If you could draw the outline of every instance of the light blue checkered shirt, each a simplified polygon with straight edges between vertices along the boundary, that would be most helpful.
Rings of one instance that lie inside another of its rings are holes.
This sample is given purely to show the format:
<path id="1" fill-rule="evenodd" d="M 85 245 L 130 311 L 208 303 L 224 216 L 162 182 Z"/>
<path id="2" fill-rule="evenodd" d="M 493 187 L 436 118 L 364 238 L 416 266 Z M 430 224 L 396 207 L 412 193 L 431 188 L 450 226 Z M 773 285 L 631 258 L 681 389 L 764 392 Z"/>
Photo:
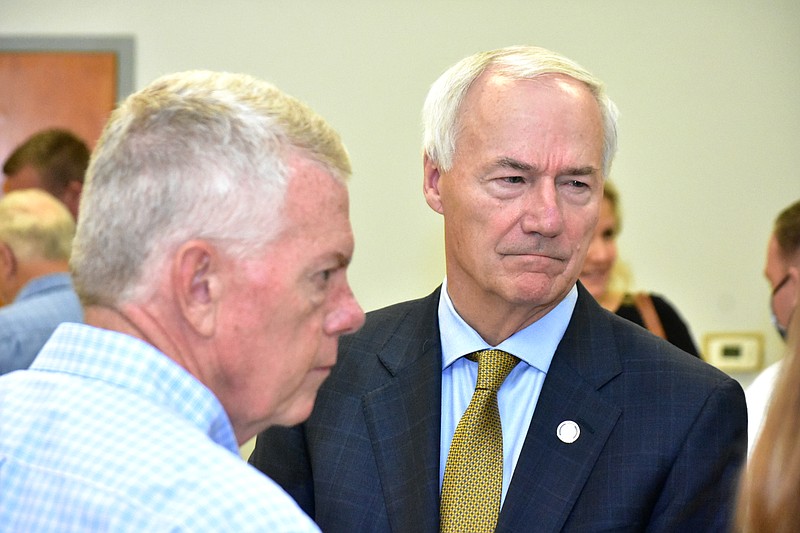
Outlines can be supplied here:
<path id="1" fill-rule="evenodd" d="M 150 533 L 165 531 L 215 532 L 220 531 L 319 531 L 313 523 L 281 488 L 240 459 L 230 421 L 214 394 L 177 364 L 146 343 L 122 334 L 78 324 L 61 324 L 29 369 L 0 377 L 0 531 L 41 532 L 102 531 Z"/>
<path id="2" fill-rule="evenodd" d="M 57 273 L 43 276 L 31 280 L 21 289 L 12 303 L 0 308 L 0 375 L 15 370 L 27 368 L 58 325 L 63 322 L 83 322 L 83 315 L 79 300 L 74 290 L 68 273 Z"/>

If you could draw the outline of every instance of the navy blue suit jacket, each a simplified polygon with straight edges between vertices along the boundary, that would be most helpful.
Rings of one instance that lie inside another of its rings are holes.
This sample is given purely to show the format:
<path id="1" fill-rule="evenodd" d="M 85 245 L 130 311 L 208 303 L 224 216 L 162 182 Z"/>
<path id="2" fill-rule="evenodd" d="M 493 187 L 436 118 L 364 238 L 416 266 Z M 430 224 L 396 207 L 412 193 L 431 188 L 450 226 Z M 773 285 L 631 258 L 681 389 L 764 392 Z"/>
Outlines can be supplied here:
<path id="1" fill-rule="evenodd" d="M 736 479 L 746 453 L 746 407 L 742 389 L 733 379 L 633 324 L 603 310 L 579 284 L 579 295 L 573 316 L 552 361 L 498 521 L 497 532 L 609 531 L 690 532 L 727 531 L 733 504 Z M 326 532 L 436 532 L 439 528 L 439 464 L 441 353 L 437 315 L 438 290 L 426 298 L 396 305 L 370 313 L 363 330 L 342 340 L 336 368 L 320 390 L 312 415 L 305 424 L 291 428 L 272 428 L 259 436 L 250 462 L 282 485 Z M 568 445 L 557 438 L 556 428 L 564 420 L 576 421 L 583 431 L 577 441 Z"/>

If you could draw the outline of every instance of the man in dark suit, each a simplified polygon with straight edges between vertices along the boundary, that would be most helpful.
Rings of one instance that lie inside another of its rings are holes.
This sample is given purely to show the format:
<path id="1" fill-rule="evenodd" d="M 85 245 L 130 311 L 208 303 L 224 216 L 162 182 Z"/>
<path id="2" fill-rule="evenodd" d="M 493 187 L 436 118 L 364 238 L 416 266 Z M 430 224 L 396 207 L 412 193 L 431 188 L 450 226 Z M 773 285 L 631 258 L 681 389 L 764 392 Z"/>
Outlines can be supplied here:
<path id="1" fill-rule="evenodd" d="M 250 462 L 282 485 L 326 532 L 432 532 L 440 529 L 440 496 L 453 436 L 475 388 L 478 364 L 464 356 L 494 347 L 520 359 L 496 393 L 502 427 L 502 486 L 496 516 L 496 531 L 726 531 L 736 478 L 746 452 L 746 411 L 742 388 L 729 377 L 634 325 L 603 310 L 577 281 L 598 215 L 603 185 L 616 149 L 616 109 L 597 79 L 567 58 L 536 47 L 512 47 L 467 57 L 443 74 L 432 87 L 425 104 L 424 194 L 430 207 L 445 217 L 446 282 L 428 297 L 369 313 L 364 329 L 341 342 L 338 365 L 322 387 L 310 419 L 300 427 L 271 429 L 260 435 Z"/>

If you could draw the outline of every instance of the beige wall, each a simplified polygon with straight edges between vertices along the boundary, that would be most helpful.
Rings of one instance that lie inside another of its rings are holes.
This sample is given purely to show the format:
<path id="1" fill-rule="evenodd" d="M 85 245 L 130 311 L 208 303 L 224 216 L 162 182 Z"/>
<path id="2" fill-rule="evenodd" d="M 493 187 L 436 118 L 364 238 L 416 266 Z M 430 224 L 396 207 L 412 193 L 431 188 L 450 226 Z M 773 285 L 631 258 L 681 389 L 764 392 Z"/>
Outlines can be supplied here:
<path id="1" fill-rule="evenodd" d="M 757 0 L 676 0 L 669 2 L 627 0 L 415 1 L 409 0 L 200 0 L 168 2 L 151 0 L 1 0 L 0 35 L 135 35 L 137 88 L 166 72 L 195 68 L 244 71 L 263 77 L 310 103 L 341 131 L 353 158 L 352 217 L 358 247 L 350 275 L 356 292 L 367 310 L 428 293 L 443 279 L 441 224 L 422 199 L 419 111 L 429 84 L 446 66 L 474 51 L 519 43 L 539 44 L 571 56 L 603 79 L 621 110 L 620 152 L 612 173 L 622 193 L 625 223 L 620 252 L 634 270 L 637 286 L 664 294 L 679 307 L 699 340 L 710 331 L 760 331 L 766 336 L 768 360 L 777 358 L 781 346 L 770 325 L 762 267 L 767 237 L 775 213 L 800 195 L 796 158 L 800 141 L 800 4 L 794 0 L 764 2 Z"/>

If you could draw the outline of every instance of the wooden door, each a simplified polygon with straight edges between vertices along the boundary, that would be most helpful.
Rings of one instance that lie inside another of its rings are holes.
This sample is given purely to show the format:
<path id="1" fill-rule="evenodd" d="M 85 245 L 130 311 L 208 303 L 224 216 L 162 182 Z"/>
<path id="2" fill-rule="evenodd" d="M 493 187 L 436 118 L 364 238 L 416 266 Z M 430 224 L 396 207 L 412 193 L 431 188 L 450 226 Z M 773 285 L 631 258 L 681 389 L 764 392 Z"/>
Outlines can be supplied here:
<path id="1" fill-rule="evenodd" d="M 117 56 L 114 52 L 22 51 L 0 51 L 0 168 L 15 147 L 31 135 L 43 129 L 54 127 L 61 127 L 71 130 L 93 148 L 106 121 L 115 104 L 117 93 Z M 0 192 L 4 177 L 0 175 Z"/>
<path id="2" fill-rule="evenodd" d="M 115 104 L 117 93 L 117 56 L 112 52 L 52 51 L 0 51 L 0 162 L 4 162 L 16 146 L 32 134 L 42 129 L 53 127 L 61 127 L 71 130 L 93 148 L 106 121 Z"/>

